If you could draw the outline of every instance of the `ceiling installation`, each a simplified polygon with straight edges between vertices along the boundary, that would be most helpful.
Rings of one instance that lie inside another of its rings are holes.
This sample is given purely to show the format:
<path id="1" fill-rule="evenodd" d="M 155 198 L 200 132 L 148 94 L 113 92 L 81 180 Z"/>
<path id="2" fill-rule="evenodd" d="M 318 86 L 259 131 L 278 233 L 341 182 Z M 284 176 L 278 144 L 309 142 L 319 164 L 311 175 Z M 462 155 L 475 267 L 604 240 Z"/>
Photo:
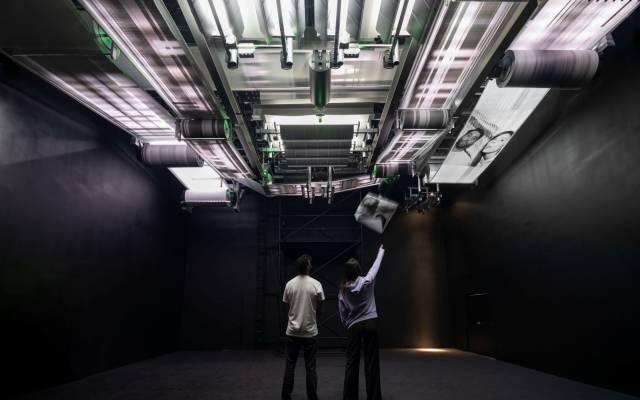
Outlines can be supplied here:
<path id="1" fill-rule="evenodd" d="M 267 196 L 298 196 L 331 200 L 335 193 L 376 185 L 384 178 L 401 173 L 416 176 L 424 183 L 469 184 L 475 181 L 508 143 L 550 90 L 576 89 L 588 85 L 598 69 L 599 53 L 613 42 L 609 33 L 640 5 L 636 0 L 601 2 L 578 0 L 510 1 L 400 0 L 47 0 L 7 0 L 0 16 L 0 50 L 85 106 L 131 134 L 143 162 L 156 167 L 169 168 L 185 187 L 186 204 L 234 204 L 245 187 Z M 38 21 L 38 30 L 28 21 Z"/>

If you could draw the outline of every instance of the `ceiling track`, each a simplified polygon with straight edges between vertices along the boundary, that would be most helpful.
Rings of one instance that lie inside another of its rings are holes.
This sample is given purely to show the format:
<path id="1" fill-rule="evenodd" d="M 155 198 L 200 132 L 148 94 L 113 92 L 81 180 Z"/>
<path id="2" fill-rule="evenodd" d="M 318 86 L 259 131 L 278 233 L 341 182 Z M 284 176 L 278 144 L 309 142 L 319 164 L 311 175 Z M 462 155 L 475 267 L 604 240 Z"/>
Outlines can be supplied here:
<path id="1" fill-rule="evenodd" d="M 206 68 L 218 91 L 218 95 L 222 98 L 222 102 L 227 106 L 224 108 L 231 112 L 231 117 L 236 126 L 236 132 L 250 166 L 255 171 L 261 170 L 261 163 L 240 107 L 234 95 L 230 85 L 224 73 L 220 73 L 224 67 L 211 47 L 212 43 L 204 36 L 201 22 L 199 21 L 192 4 L 189 0 L 178 0 L 178 3 L 203 59 Z"/>

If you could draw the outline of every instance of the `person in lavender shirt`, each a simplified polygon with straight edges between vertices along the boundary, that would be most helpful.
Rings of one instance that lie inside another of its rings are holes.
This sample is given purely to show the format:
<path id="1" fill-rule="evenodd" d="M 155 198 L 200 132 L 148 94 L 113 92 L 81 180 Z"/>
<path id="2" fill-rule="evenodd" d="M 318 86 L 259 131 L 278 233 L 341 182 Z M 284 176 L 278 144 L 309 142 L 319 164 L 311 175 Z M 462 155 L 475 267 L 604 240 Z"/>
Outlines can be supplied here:
<path id="1" fill-rule="evenodd" d="M 343 281 L 338 296 L 340 317 L 347 330 L 348 341 L 346 353 L 346 365 L 343 400 L 358 400 L 358 384 L 360 357 L 361 349 L 364 352 L 365 373 L 367 400 L 381 400 L 381 394 L 377 320 L 377 313 L 374 292 L 375 280 L 383 258 L 385 250 L 381 244 L 375 261 L 366 275 L 362 276 L 359 262 L 353 257 L 346 262 Z"/>

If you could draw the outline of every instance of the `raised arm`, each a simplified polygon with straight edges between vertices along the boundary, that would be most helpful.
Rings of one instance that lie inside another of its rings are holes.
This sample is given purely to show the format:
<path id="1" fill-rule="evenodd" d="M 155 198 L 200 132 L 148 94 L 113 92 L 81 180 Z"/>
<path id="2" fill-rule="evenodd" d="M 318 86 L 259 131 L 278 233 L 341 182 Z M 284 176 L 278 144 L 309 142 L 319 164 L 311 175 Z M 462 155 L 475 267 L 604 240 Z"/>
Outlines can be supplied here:
<path id="1" fill-rule="evenodd" d="M 382 260 L 384 256 L 385 250 L 382 245 L 381 245 L 378 251 L 378 253 L 376 259 L 371 267 L 368 272 L 364 279 L 365 284 L 369 284 L 375 280 L 381 264 Z"/>

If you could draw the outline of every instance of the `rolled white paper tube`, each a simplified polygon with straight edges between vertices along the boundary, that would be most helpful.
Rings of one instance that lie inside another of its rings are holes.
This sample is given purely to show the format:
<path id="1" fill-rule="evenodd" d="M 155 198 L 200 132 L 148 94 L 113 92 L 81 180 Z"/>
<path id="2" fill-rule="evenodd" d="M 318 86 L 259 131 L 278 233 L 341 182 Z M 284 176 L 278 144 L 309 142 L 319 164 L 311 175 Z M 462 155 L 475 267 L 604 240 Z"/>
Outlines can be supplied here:
<path id="1" fill-rule="evenodd" d="M 561 88 L 581 88 L 591 81 L 597 70 L 599 62 L 598 54 L 591 50 L 508 50 L 500 62 L 501 72 L 496 82 L 499 87 Z"/>

